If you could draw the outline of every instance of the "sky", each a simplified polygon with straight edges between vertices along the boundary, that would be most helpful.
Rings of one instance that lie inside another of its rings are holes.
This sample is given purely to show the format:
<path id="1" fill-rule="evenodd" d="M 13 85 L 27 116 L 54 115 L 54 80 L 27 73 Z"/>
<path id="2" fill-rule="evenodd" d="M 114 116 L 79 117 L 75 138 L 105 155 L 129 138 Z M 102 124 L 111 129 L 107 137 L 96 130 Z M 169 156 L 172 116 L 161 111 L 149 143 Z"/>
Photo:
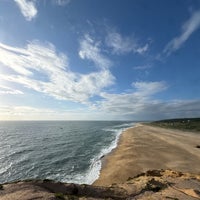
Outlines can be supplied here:
<path id="1" fill-rule="evenodd" d="M 200 0 L 153 0 L 149 1 L 145 0 L 0 0 L 0 120 L 142 120 L 156 120 L 169 118 L 200 117 Z"/>

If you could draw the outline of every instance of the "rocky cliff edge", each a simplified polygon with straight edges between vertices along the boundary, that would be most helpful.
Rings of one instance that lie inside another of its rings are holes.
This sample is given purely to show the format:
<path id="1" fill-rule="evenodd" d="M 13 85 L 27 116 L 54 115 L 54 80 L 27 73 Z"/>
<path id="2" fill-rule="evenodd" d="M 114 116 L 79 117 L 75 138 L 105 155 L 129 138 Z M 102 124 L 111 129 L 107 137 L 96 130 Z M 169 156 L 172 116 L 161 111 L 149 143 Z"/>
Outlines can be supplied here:
<path id="1" fill-rule="evenodd" d="M 108 187 L 87 185 L 83 184 L 82 185 L 65 183 L 57 182 L 50 180 L 32 180 L 20 181 L 12 183 L 8 183 L 0 185 L 0 200 L 41 200 L 58 200 L 87 199 L 91 200 L 96 199 L 120 199 L 124 199 L 149 200 L 147 199 L 156 200 L 164 200 L 162 199 L 171 200 L 193 200 L 200 199 L 200 175 L 197 175 L 169 170 L 151 170 L 132 178 L 130 177 L 125 183 L 119 184 L 113 184 Z"/>

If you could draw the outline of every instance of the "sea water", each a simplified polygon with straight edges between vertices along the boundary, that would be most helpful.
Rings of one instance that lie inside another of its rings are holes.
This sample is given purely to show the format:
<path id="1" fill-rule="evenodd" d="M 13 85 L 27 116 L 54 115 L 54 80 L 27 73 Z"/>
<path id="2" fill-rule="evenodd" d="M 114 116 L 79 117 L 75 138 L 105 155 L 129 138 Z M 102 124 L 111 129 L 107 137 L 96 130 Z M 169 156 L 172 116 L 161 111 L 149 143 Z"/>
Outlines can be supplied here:
<path id="1" fill-rule="evenodd" d="M 6 122 L 0 121 L 0 183 L 36 178 L 37 179 L 52 179 L 56 181 L 91 184 L 99 177 L 101 166 L 101 158 L 113 150 L 117 145 L 120 134 L 126 129 L 134 125 L 134 122 L 116 121 L 20 121 L 16 122 L 12 121 Z"/>

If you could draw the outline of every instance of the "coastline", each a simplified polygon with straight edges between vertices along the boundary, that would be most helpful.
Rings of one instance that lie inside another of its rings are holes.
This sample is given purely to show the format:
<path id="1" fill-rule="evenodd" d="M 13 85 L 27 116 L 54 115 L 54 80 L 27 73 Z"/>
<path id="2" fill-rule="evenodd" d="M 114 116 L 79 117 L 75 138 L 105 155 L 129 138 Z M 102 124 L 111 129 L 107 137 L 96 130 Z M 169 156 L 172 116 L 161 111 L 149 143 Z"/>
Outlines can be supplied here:
<path id="1" fill-rule="evenodd" d="M 184 172 L 196 173 L 200 173 L 200 149 L 196 148 L 196 145 L 199 145 L 198 140 L 200 143 L 200 135 L 192 132 L 185 132 L 177 130 L 166 129 L 147 125 L 135 124 L 137 125 L 124 131 L 121 134 L 116 148 L 102 159 L 102 166 L 99 178 L 92 184 L 95 185 L 107 186 L 116 183 L 122 183 L 126 181 L 129 177 L 133 177 L 148 170 L 159 169 L 169 169 L 176 170 Z"/>
<path id="2" fill-rule="evenodd" d="M 124 128 L 117 130 L 116 128 L 116 137 L 109 146 L 104 149 L 103 148 L 99 154 L 98 154 L 96 159 L 94 159 L 94 164 L 93 162 L 92 166 L 96 166 L 91 168 L 88 171 L 89 177 L 92 177 L 91 181 L 90 181 L 86 184 L 93 185 L 99 178 L 101 173 L 102 167 L 103 169 L 106 163 L 107 157 L 107 156 L 111 155 L 117 148 L 119 144 L 121 139 L 121 135 L 126 131 L 131 128 L 135 127 L 135 122 L 134 125 L 129 127 Z"/>
<path id="3" fill-rule="evenodd" d="M 125 128 L 125 130 L 122 130 L 118 136 L 116 142 L 116 146 L 113 148 L 112 149 L 109 153 L 105 154 L 100 158 L 101 160 L 101 164 L 100 175 L 99 175 L 98 179 L 95 180 L 92 184 L 92 185 L 98 180 L 101 175 L 101 173 L 102 169 L 106 167 L 106 163 L 108 162 L 110 156 L 112 156 L 118 148 L 119 144 L 120 145 L 122 141 L 122 136 L 124 133 L 130 129 L 132 129 L 141 125 L 140 123 L 137 123 L 135 124 L 131 127 Z"/>
<path id="4" fill-rule="evenodd" d="M 160 128 L 146 125 L 136 124 L 136 125 L 121 132 L 116 148 L 102 158 L 103 162 L 100 177 L 92 185 L 71 183 L 59 182 L 48 179 L 36 179 L 22 180 L 0 184 L 0 199 L 4 200 L 13 199 L 19 199 L 23 200 L 34 199 L 95 199 L 132 199 L 132 198 L 140 200 L 149 199 L 186 199 L 191 200 L 196 199 L 200 199 L 200 172 L 199 168 L 200 160 L 198 142 L 200 142 L 200 134 L 189 132 L 185 132 Z M 168 169 L 173 168 L 173 170 Z"/>

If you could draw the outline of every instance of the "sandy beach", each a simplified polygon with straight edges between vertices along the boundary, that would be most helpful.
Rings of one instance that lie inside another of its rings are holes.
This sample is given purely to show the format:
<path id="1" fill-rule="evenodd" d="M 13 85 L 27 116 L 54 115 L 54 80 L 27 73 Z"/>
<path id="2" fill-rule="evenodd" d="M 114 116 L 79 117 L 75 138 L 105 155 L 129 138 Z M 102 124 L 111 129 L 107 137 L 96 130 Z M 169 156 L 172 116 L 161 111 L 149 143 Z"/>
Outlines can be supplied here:
<path id="1" fill-rule="evenodd" d="M 110 154 L 104 158 L 104 163 L 98 180 L 94 182 L 94 185 L 102 185 L 106 186 L 115 183 L 122 183 L 130 177 L 134 177 L 140 173 L 153 169 L 170 169 L 185 172 L 195 173 L 200 174 L 200 148 L 196 148 L 197 145 L 200 145 L 200 134 L 191 132 L 185 132 L 177 130 L 166 129 L 144 125 L 139 125 L 129 129 L 122 134 L 117 148 Z"/>
<path id="2" fill-rule="evenodd" d="M 144 125 L 139 125 L 134 128 L 130 128 L 122 134 L 117 148 L 110 154 L 104 158 L 104 165 L 101 171 L 100 178 L 92 185 L 59 182 L 47 179 L 20 180 L 15 182 L 0 184 L 0 200 L 18 199 L 22 200 L 39 199 L 76 199 L 93 200 L 97 199 L 102 200 L 108 199 L 113 200 L 135 199 L 139 200 L 178 199 L 191 200 L 200 199 L 200 148 L 196 148 L 200 143 L 200 134 L 160 128 Z"/>

